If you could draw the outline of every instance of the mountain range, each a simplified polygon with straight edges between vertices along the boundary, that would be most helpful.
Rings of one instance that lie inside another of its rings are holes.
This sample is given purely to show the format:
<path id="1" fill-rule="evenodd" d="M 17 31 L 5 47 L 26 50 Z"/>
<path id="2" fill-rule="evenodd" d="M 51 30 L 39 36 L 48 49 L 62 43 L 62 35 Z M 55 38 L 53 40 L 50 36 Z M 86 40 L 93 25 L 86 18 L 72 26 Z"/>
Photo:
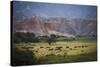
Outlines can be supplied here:
<path id="1" fill-rule="evenodd" d="M 81 36 L 96 36 L 97 34 L 97 20 L 95 19 L 90 19 L 86 18 L 86 19 L 79 18 L 75 18 L 61 17 L 51 17 L 47 18 L 38 16 L 34 16 L 29 18 L 19 19 L 19 20 L 15 18 L 13 18 L 13 26 L 14 32 L 22 32 L 27 33 L 25 32 L 34 33 L 38 36 L 48 35 L 53 34 L 57 35 L 70 37 Z"/>

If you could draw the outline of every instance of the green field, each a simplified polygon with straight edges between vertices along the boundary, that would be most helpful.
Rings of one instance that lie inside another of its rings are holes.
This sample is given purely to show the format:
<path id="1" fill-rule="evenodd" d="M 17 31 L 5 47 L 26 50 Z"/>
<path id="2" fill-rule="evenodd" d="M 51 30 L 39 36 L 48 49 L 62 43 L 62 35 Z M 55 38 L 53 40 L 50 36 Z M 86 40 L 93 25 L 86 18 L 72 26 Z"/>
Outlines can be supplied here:
<path id="1" fill-rule="evenodd" d="M 78 55 L 64 56 L 54 56 L 52 55 L 40 58 L 39 60 L 38 58 L 38 64 L 45 64 L 52 63 L 50 64 L 57 63 L 67 63 L 78 62 L 82 62 L 86 61 L 84 62 L 88 61 L 86 62 L 91 61 L 96 61 L 96 59 L 97 61 L 96 56 L 97 58 L 96 53 L 91 53 L 87 54 L 84 54 Z"/>
<path id="2" fill-rule="evenodd" d="M 56 41 L 51 42 L 51 44 L 48 43 L 47 38 L 43 37 L 43 39 L 40 39 L 33 41 L 32 40 L 28 42 L 27 43 L 25 39 L 25 43 L 24 40 L 20 40 L 18 43 L 18 40 L 16 44 L 15 42 L 12 49 L 13 49 L 12 58 L 13 58 L 12 62 L 12 65 L 29 65 L 44 64 L 48 64 L 63 63 L 77 62 L 92 61 L 96 61 L 97 59 L 97 45 L 96 38 L 92 37 L 80 37 L 72 38 L 60 37 L 56 38 Z"/>
<path id="3" fill-rule="evenodd" d="M 27 58 L 28 61 L 32 61 L 29 63 L 34 64 L 50 64 L 59 63 L 63 63 L 78 62 L 91 61 L 95 61 L 97 60 L 96 47 L 96 43 L 94 42 L 91 43 L 87 42 L 89 43 L 73 42 L 68 42 L 70 43 L 66 42 L 58 42 L 55 44 L 56 43 L 52 43 L 52 45 L 48 45 L 48 43 L 24 43 L 16 44 L 16 47 L 18 51 L 24 53 L 22 52 L 28 52 L 30 53 L 26 55 L 25 53 L 23 54 L 19 54 L 21 55 L 17 56 L 17 59 L 19 59 L 18 63 L 21 59 L 23 59 L 25 60 Z M 56 50 L 57 47 L 62 47 L 61 50 L 60 52 L 60 50 Z M 28 59 L 27 57 L 28 56 L 30 58 Z M 74 47 L 78 46 L 77 47 L 77 48 Z M 16 51 L 15 53 L 17 54 Z M 51 48 L 51 52 L 50 50 Z M 33 57 L 33 61 L 32 59 Z M 35 57 L 35 61 L 34 59 Z M 27 64 L 26 62 L 25 64 Z M 22 64 L 23 66 L 23 63 Z"/>

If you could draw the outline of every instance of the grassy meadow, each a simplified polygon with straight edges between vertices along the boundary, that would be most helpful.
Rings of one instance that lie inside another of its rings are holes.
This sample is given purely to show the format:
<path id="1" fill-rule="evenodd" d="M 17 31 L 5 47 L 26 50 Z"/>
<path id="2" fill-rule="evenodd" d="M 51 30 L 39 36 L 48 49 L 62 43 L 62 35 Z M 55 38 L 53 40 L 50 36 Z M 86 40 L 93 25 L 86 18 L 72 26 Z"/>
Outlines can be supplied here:
<path id="1" fill-rule="evenodd" d="M 78 62 L 91 61 L 96 61 L 97 59 L 97 47 L 96 38 L 92 37 L 79 37 L 71 38 L 61 37 L 57 37 L 56 40 L 52 41 L 49 45 L 48 41 L 45 41 L 47 40 L 43 37 L 45 39 L 41 39 L 37 42 L 23 42 L 15 43 L 13 49 L 13 58 L 14 58 L 12 62 L 14 66 L 15 65 L 25 65 L 36 64 L 34 65 L 39 64 L 47 64 L 62 63 Z"/>

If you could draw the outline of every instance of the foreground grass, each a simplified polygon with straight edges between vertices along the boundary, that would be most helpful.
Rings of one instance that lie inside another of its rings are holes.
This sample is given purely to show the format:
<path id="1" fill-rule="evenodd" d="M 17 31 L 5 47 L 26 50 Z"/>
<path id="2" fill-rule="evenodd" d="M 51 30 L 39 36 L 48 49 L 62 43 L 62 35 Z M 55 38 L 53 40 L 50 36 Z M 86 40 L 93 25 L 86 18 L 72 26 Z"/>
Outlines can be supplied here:
<path id="1" fill-rule="evenodd" d="M 44 56 L 40 58 L 36 58 L 32 52 L 30 51 L 21 51 L 17 49 L 18 50 L 15 49 L 13 55 L 12 56 L 13 60 L 12 58 L 12 64 L 13 66 L 26 65 L 31 65 L 44 64 L 50 64 L 63 63 L 67 63 L 78 62 L 82 62 L 95 61 L 97 60 L 97 53 L 96 52 L 92 53 L 85 54 L 75 55 L 69 55 L 71 56 L 67 55 L 69 56 L 65 55 L 61 56 L 62 55 L 56 55 L 52 54 Z"/>
<path id="2" fill-rule="evenodd" d="M 61 63 L 67 63 L 78 62 L 82 62 L 86 61 L 84 62 L 89 61 L 96 61 L 97 60 L 97 56 L 96 53 L 92 53 L 88 54 L 83 54 L 79 55 L 65 56 L 55 56 L 51 55 L 43 57 L 37 60 L 39 61 L 36 63 L 41 64 L 48 64 Z"/>
<path id="3" fill-rule="evenodd" d="M 12 54 L 16 53 L 15 54 L 19 54 L 17 55 L 16 55 L 15 60 L 17 59 L 18 61 L 15 62 L 16 65 L 28 65 L 32 64 L 30 65 L 45 64 L 49 64 L 62 63 L 66 63 L 79 62 L 96 61 L 97 59 L 96 46 L 96 42 L 92 42 L 91 44 L 91 42 L 87 42 L 83 43 L 84 42 L 80 42 L 76 41 L 78 42 L 57 42 L 56 44 L 48 45 L 48 43 L 24 43 L 16 44 L 16 48 L 20 49 L 19 50 L 19 52 L 15 52 Z M 53 52 L 55 53 L 44 55 L 45 54 L 50 52 L 47 50 L 52 48 L 55 49 L 56 47 L 60 47 L 58 46 L 63 47 L 62 50 L 61 52 L 60 50 L 61 55 L 56 55 L 55 50 L 54 51 L 50 51 Z M 85 45 L 89 46 L 85 48 L 80 47 L 78 48 L 73 48 L 76 46 L 83 46 L 81 45 Z M 76 51 L 81 52 L 82 50 L 82 53 L 73 55 L 70 55 L 71 54 L 75 52 L 73 51 Z M 66 51 L 69 55 L 65 54 L 66 55 L 62 55 L 63 53 L 64 51 L 66 54 Z M 23 54 L 18 55 L 20 54 L 18 53 L 22 51 L 24 50 L 24 52 L 21 53 Z M 34 50 L 38 50 L 38 52 L 35 52 L 34 54 Z M 67 46 L 69 46 L 69 48 L 64 48 Z M 27 50 L 29 50 L 29 52 L 25 51 Z M 29 58 L 27 57 L 28 55 L 29 57 Z M 46 48 L 49 47 L 51 48 Z M 71 50 L 69 49 L 72 48 Z M 31 54 L 30 52 L 31 50 Z M 30 54 L 27 54 L 28 53 Z M 39 56 L 40 55 L 42 56 Z M 22 61 L 23 60 L 25 61 Z M 30 63 L 27 63 L 28 62 Z M 17 63 L 19 64 L 16 64 Z"/>
<path id="4" fill-rule="evenodd" d="M 18 48 L 17 53 L 16 51 L 12 54 L 14 54 L 13 60 L 14 59 L 13 61 L 15 61 L 11 64 L 20 65 L 29 65 L 44 64 L 48 64 L 63 63 L 79 62 L 90 61 L 96 61 L 97 59 L 97 54 L 96 52 L 97 48 L 96 41 L 95 39 L 91 39 L 90 37 L 89 41 L 87 37 L 87 39 L 85 38 L 86 39 L 82 38 L 80 39 L 76 38 L 78 39 L 72 41 L 68 41 L 63 38 L 59 38 L 57 42 L 56 43 L 52 43 L 50 46 L 47 42 L 40 42 L 32 43 L 34 42 L 29 43 L 31 42 L 25 43 L 19 43 L 15 44 L 15 47 Z M 61 48 L 60 52 L 59 50 L 54 50 L 58 47 L 62 47 Z M 56 55 L 57 53 L 57 51 L 61 53 L 61 55 Z M 81 46 L 88 46 L 83 48 L 84 47 Z M 71 55 L 74 53 L 76 55 Z M 52 52 L 49 54 L 47 53 Z M 51 49 L 53 50 L 48 50 Z M 69 48 L 66 48 L 67 47 Z M 78 48 L 75 48 L 76 47 Z M 66 54 L 63 54 L 64 53 Z M 40 55 L 42 56 L 39 56 Z"/>

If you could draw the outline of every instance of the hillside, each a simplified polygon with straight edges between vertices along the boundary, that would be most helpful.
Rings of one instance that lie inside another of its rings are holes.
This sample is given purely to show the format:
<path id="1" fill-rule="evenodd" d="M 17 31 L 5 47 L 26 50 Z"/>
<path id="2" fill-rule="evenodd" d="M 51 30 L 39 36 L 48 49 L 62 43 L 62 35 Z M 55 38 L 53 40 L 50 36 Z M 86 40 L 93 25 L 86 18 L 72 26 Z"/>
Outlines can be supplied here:
<path id="1" fill-rule="evenodd" d="M 35 33 L 37 35 L 42 35 L 40 36 L 44 35 L 48 35 L 53 34 L 65 36 L 69 37 L 73 37 L 78 35 L 81 36 L 95 36 L 97 35 L 96 31 L 97 33 L 97 25 L 96 21 L 97 23 L 96 19 L 89 19 L 73 18 L 58 17 L 44 18 L 46 17 L 34 16 L 30 18 L 19 19 L 19 21 L 17 18 L 17 21 L 14 17 L 13 19 L 14 27 L 14 32 L 26 32 Z"/>

